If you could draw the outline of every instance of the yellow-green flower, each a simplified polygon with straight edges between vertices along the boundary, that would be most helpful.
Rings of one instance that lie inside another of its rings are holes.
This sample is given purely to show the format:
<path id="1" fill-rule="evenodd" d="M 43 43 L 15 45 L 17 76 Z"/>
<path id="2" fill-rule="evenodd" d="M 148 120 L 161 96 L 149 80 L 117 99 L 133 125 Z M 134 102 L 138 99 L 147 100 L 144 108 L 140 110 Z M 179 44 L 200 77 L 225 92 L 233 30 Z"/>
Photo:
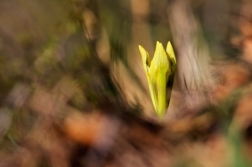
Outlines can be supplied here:
<path id="1" fill-rule="evenodd" d="M 143 66 L 147 77 L 150 93 L 153 105 L 158 117 L 163 118 L 166 112 L 167 106 L 169 102 L 170 97 L 166 97 L 166 85 L 169 80 L 173 83 L 173 78 L 176 68 L 176 60 L 173 48 L 170 42 L 168 42 L 166 50 L 165 50 L 163 46 L 160 42 L 156 42 L 156 49 L 152 61 L 150 61 L 149 55 L 147 51 L 141 46 L 139 44 L 139 48 L 142 58 Z"/>

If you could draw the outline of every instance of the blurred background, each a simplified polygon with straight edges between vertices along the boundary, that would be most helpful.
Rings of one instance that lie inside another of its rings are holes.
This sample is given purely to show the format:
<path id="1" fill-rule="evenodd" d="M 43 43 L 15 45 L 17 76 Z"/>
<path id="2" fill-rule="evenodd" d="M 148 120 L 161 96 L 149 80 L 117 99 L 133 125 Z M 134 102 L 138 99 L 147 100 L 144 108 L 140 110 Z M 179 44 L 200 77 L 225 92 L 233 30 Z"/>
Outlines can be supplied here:
<path id="1" fill-rule="evenodd" d="M 250 0 L 108 0 L 0 0 L 0 167 L 43 167 L 136 166 L 141 167 L 170 166 L 211 167 L 224 166 L 243 167 L 251 165 L 251 132 L 252 118 L 250 102 L 251 98 L 252 28 L 252 4 Z M 152 104 L 138 46 L 143 46 L 153 58 L 156 41 L 160 41 L 165 48 L 168 41 L 172 42 L 178 62 L 169 106 L 163 122 L 157 120 Z"/>

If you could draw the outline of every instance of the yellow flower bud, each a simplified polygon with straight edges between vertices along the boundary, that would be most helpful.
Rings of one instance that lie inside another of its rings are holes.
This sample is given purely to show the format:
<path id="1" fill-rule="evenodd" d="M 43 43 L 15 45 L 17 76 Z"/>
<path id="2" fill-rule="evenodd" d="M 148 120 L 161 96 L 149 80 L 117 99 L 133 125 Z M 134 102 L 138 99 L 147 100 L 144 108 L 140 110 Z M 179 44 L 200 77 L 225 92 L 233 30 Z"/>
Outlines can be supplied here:
<path id="1" fill-rule="evenodd" d="M 167 106 L 167 98 L 171 98 L 170 97 L 166 97 L 166 85 L 169 79 L 174 79 L 169 76 L 173 76 L 175 72 L 176 68 L 176 58 L 174 52 L 174 51 L 170 42 L 169 41 L 165 50 L 163 46 L 160 42 L 157 42 L 155 52 L 152 61 L 150 61 L 149 55 L 147 51 L 141 46 L 139 44 L 140 55 L 141 53 L 143 66 L 146 74 L 150 92 L 151 97 L 154 108 L 158 116 L 158 117 L 163 118 L 166 112 Z"/>

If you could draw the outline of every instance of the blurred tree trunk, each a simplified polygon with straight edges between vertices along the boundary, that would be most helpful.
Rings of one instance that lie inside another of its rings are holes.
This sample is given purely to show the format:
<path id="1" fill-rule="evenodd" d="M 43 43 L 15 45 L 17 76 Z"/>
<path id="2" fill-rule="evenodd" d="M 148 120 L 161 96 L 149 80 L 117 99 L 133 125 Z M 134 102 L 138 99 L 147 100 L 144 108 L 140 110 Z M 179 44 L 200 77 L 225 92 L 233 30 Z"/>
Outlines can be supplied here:
<path id="1" fill-rule="evenodd" d="M 210 99 L 210 93 L 214 82 L 213 78 L 211 74 L 211 59 L 208 46 L 205 40 L 204 40 L 202 31 L 190 8 L 190 4 L 184 1 L 178 0 L 173 2 L 168 10 L 170 26 L 174 43 L 176 49 L 176 53 L 178 61 L 178 65 L 177 72 L 175 78 L 175 83 L 174 87 L 176 91 L 177 88 L 181 94 L 181 99 L 178 105 L 185 104 L 185 107 L 190 111 L 194 111 L 198 109 L 206 102 Z"/>

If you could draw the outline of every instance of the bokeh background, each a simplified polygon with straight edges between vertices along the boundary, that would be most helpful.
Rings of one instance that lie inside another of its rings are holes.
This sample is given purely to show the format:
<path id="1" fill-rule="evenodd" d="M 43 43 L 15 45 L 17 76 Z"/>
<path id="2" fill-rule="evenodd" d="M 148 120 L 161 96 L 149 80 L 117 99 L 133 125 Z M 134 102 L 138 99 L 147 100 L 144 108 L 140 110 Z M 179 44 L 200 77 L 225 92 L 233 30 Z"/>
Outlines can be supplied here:
<path id="1" fill-rule="evenodd" d="M 0 0 L 0 167 L 40 167 L 139 166 L 169 166 L 240 167 L 251 166 L 251 129 L 252 117 L 250 104 L 251 98 L 252 28 L 252 3 L 248 0 L 121 0 Z M 172 42 L 178 61 L 178 66 L 171 95 L 171 101 L 164 121 L 160 122 L 156 117 L 150 98 L 146 77 L 143 70 L 141 57 L 137 45 L 141 45 L 149 52 L 151 59 L 154 53 L 156 41 L 160 41 L 165 47 L 168 41 Z"/>

